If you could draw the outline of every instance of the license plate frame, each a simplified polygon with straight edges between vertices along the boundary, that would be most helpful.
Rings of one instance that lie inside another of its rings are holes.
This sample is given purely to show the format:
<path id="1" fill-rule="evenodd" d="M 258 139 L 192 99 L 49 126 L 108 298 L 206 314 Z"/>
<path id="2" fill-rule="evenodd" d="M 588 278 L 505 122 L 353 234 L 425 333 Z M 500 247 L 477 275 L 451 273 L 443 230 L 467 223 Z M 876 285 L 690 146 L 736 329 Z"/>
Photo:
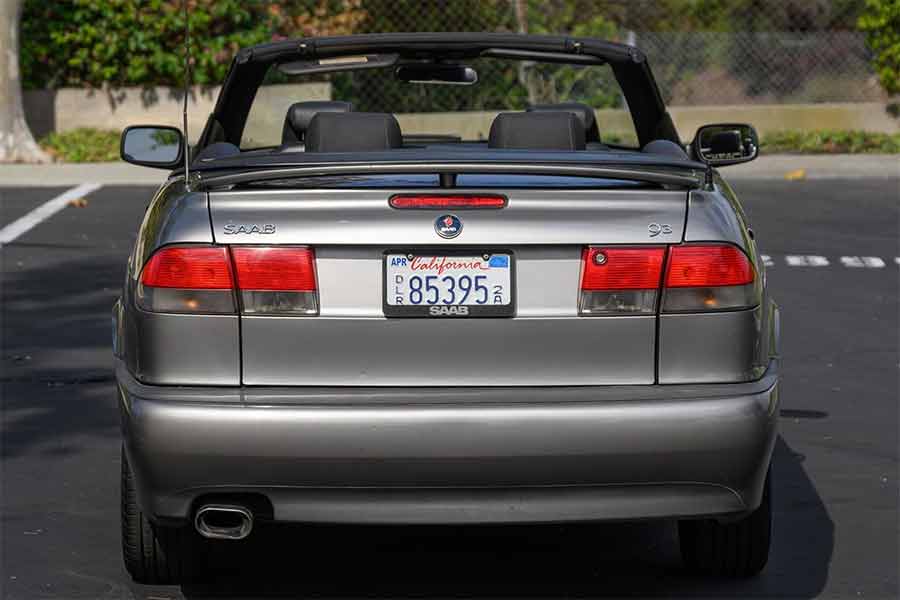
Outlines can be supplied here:
<path id="1" fill-rule="evenodd" d="M 384 316 L 391 318 L 511 318 L 516 314 L 517 289 L 516 280 L 516 256 L 511 250 L 504 248 L 396 248 L 392 248 L 384 251 L 382 258 L 382 300 Z M 388 303 L 388 256 L 397 254 L 418 257 L 489 256 L 502 254 L 509 256 L 509 285 L 510 303 L 503 305 L 446 305 L 442 304 L 430 305 L 426 304 L 416 305 L 393 305 Z M 431 306 L 465 306 L 469 309 L 463 313 L 451 310 L 432 312 Z"/>

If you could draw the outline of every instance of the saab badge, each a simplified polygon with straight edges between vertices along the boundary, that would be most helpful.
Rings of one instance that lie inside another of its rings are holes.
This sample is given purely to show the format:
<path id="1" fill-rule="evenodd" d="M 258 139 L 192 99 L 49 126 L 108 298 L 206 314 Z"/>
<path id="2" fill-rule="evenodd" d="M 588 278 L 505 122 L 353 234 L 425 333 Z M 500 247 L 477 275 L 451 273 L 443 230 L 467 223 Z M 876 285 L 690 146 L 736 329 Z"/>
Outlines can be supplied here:
<path id="1" fill-rule="evenodd" d="M 440 237 L 447 239 L 455 238 L 460 234 L 463 226 L 461 221 L 457 216 L 450 214 L 439 216 L 439 218 L 435 220 L 435 230 Z"/>

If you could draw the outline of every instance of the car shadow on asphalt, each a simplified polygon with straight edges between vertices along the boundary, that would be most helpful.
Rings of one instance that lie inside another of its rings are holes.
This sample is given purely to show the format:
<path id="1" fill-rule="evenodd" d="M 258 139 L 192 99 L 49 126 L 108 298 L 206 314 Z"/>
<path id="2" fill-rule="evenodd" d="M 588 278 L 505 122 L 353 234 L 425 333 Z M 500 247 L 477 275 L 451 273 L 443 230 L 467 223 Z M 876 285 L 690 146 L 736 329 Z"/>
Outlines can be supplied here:
<path id="1" fill-rule="evenodd" d="M 117 439 L 119 435 L 111 344 L 110 311 L 124 276 L 124 258 L 119 256 L 93 255 L 86 251 L 86 257 L 65 258 L 55 255 L 49 264 L 29 264 L 24 268 L 15 267 L 19 258 L 29 260 L 17 241 L 4 249 L 4 268 L 0 280 L 0 408 L 2 412 L 2 439 L 0 454 L 4 460 L 28 455 L 48 446 L 69 448 L 73 454 L 89 438 Z"/>
<path id="2" fill-rule="evenodd" d="M 774 474 L 775 540 L 767 570 L 759 577 L 738 581 L 702 579 L 684 572 L 678 553 L 677 529 L 674 524 L 653 522 L 571 526 L 410 527 L 260 526 L 240 548 L 223 542 L 214 548 L 209 561 L 216 567 L 210 576 L 212 583 L 182 586 L 186 598 L 333 597 L 461 597 L 658 596 L 697 597 L 817 597 L 825 585 L 834 545 L 834 525 L 803 465 L 804 456 L 794 453 L 780 437 L 775 450 Z"/>

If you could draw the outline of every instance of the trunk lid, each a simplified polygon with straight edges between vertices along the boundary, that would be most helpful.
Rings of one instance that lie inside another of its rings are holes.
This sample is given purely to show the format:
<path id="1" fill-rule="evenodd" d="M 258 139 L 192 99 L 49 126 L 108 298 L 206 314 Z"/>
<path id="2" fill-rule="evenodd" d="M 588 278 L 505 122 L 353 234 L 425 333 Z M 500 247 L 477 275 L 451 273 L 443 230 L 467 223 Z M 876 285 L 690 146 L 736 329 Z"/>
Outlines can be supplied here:
<path id="1" fill-rule="evenodd" d="M 649 384 L 655 381 L 656 315 L 579 317 L 578 308 L 582 250 L 586 245 L 677 243 L 682 239 L 687 200 L 685 190 L 639 189 L 487 189 L 484 194 L 504 193 L 509 202 L 503 209 L 399 210 L 388 205 L 392 194 L 460 192 L 464 190 L 406 189 L 280 189 L 209 192 L 212 226 L 217 244 L 303 245 L 315 248 L 320 312 L 316 317 L 241 316 L 242 380 L 245 385 L 364 386 L 491 386 Z M 512 256 L 515 315 L 511 318 L 385 318 L 385 254 L 394 251 L 439 253 L 443 250 L 482 253 L 509 252 Z M 445 240 L 436 233 L 435 221 L 449 212 L 459 217 L 464 227 L 457 237 Z"/>

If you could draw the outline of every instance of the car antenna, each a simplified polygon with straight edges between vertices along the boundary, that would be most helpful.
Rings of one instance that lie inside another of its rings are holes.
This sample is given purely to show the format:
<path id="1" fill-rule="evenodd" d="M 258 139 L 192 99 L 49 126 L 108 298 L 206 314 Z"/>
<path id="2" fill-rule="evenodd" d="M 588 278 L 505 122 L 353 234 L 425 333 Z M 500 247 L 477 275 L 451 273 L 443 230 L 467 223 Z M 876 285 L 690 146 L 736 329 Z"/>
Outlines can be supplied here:
<path id="1" fill-rule="evenodd" d="M 188 136 L 188 97 L 191 77 L 190 76 L 190 30 L 188 10 L 188 0 L 183 0 L 183 4 L 185 24 L 185 62 L 184 85 L 183 112 L 183 132 L 185 148 L 184 153 L 184 174 L 185 190 L 190 192 L 189 166 L 190 158 L 190 146 Z"/>

